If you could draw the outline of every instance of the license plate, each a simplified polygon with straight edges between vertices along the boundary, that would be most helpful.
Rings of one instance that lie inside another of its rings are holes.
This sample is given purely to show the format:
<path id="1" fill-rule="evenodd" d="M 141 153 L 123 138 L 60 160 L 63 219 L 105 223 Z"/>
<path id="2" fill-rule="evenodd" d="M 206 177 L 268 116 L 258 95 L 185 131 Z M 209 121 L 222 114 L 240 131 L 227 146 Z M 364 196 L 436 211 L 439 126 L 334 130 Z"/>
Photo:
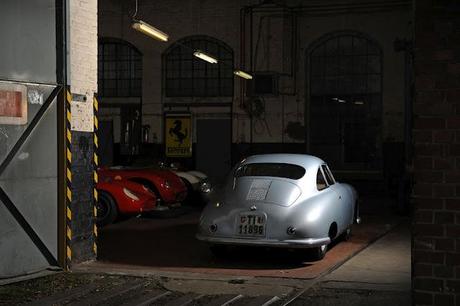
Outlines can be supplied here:
<path id="1" fill-rule="evenodd" d="M 241 214 L 237 223 L 237 234 L 243 236 L 265 236 L 265 229 L 266 219 L 265 215 L 253 214 Z"/>

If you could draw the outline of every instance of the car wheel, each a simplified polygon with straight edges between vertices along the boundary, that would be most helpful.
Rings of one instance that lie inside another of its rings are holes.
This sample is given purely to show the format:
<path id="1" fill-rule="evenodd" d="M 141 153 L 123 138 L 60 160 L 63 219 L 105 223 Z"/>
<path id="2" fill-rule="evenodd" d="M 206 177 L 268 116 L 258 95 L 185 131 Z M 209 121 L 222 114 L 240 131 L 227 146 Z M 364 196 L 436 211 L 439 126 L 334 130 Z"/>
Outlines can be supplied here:
<path id="1" fill-rule="evenodd" d="M 350 239 L 351 235 L 351 227 L 349 227 L 343 232 L 342 236 L 344 241 L 348 241 Z"/>
<path id="2" fill-rule="evenodd" d="M 323 245 L 318 247 L 317 246 L 314 250 L 314 257 L 316 260 L 320 260 L 324 258 L 326 254 L 328 247 L 328 245 L 326 244 Z"/>
<path id="3" fill-rule="evenodd" d="M 103 191 L 99 191 L 99 198 L 96 204 L 97 212 L 97 217 L 96 222 L 98 226 L 104 226 L 108 224 L 113 223 L 117 217 L 118 211 L 116 203 L 112 196 L 107 192 Z"/>
<path id="4" fill-rule="evenodd" d="M 228 253 L 227 247 L 223 245 L 211 245 L 210 247 L 210 251 L 212 252 L 215 257 L 225 257 Z"/>

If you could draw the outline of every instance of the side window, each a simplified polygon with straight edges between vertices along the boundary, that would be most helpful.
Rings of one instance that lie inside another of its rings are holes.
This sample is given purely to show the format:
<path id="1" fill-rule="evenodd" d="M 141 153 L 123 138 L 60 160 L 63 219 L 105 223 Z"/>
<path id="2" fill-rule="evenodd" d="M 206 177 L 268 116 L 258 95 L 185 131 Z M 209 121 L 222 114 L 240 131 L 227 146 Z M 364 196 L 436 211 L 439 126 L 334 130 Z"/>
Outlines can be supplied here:
<path id="1" fill-rule="evenodd" d="M 329 170 L 326 165 L 321 165 L 321 167 L 325 176 L 326 180 L 328 185 L 333 185 L 335 183 L 334 179 L 329 171 Z"/>
<path id="2" fill-rule="evenodd" d="M 317 184 L 317 188 L 319 191 L 324 189 L 328 187 L 328 186 L 322 172 L 320 168 L 318 168 L 316 183 Z"/>

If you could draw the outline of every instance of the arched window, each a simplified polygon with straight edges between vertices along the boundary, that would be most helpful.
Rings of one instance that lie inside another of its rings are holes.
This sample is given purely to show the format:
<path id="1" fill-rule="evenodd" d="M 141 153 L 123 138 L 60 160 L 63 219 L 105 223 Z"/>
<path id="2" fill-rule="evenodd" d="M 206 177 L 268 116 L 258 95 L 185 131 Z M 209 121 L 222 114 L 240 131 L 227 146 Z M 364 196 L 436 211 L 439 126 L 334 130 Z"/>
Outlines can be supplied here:
<path id="1" fill-rule="evenodd" d="M 98 92 L 99 96 L 108 97 L 140 97 L 142 94 L 142 54 L 133 46 L 125 41 L 113 38 L 104 38 L 99 40 L 98 53 Z"/>
<path id="2" fill-rule="evenodd" d="M 375 169 L 380 167 L 381 158 L 382 92 L 382 51 L 378 44 L 363 34 L 355 32 L 337 32 L 325 36 L 316 41 L 307 52 L 308 59 L 307 72 L 309 76 L 309 110 L 310 146 L 312 153 L 320 154 L 333 164 L 334 168 L 345 169 Z"/>
<path id="3" fill-rule="evenodd" d="M 224 43 L 216 39 L 205 36 L 195 36 L 185 38 L 172 45 L 163 55 L 164 71 L 164 84 L 165 96 L 170 97 L 202 97 L 233 96 L 233 52 L 231 48 Z M 200 50 L 217 58 L 218 64 L 211 64 L 204 61 L 193 56 L 194 50 Z"/>

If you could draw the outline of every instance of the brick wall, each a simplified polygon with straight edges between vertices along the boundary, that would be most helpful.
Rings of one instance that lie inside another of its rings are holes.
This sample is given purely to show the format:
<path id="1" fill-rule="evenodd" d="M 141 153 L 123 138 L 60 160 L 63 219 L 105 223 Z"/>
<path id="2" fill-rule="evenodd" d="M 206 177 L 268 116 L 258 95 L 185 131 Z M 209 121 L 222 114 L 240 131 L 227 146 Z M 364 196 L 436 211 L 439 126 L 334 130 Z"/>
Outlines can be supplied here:
<path id="1" fill-rule="evenodd" d="M 413 163 L 414 183 L 412 198 L 415 210 L 413 225 L 413 274 L 414 304 L 419 305 L 460 305 L 460 67 L 460 11 L 458 7 L 450 5 L 448 1 L 436 1 L 420 0 L 415 2 L 415 87 L 416 97 L 413 107 L 414 123 L 413 127 L 414 157 Z"/>
<path id="2" fill-rule="evenodd" d="M 93 138 L 93 133 L 88 131 L 84 132 L 76 130 L 72 131 L 72 163 L 71 167 L 72 175 L 72 200 L 71 204 L 72 216 L 71 224 L 72 236 L 70 244 L 72 251 L 72 264 L 88 260 L 94 259 L 96 255 L 93 249 L 94 238 L 93 229 L 94 222 L 93 213 Z M 92 100 L 97 88 L 97 0 L 85 0 L 75 1 L 68 1 L 69 9 L 68 21 L 69 27 L 68 38 L 69 64 L 68 82 L 72 94 L 86 97 L 86 101 L 92 117 Z M 84 125 L 82 121 L 78 126 L 89 126 L 92 131 L 93 121 L 85 120 Z M 77 114 L 72 114 L 74 119 Z"/>
<path id="3" fill-rule="evenodd" d="M 71 0 L 69 4 L 69 45 L 70 63 L 69 67 L 70 77 L 70 83 L 72 87 L 72 92 L 89 95 L 92 97 L 93 93 L 97 91 L 97 53 L 98 49 L 97 24 L 97 0 L 83 0 L 75 1 Z"/>

